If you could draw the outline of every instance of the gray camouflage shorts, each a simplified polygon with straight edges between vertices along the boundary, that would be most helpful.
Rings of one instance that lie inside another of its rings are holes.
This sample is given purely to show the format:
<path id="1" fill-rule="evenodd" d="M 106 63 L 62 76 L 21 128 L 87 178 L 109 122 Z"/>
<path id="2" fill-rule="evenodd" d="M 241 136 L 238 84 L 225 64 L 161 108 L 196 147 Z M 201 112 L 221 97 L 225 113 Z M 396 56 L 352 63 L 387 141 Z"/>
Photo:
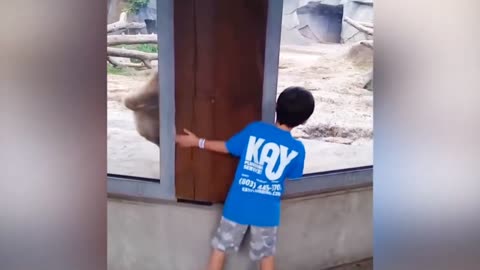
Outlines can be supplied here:
<path id="1" fill-rule="evenodd" d="M 227 253 L 239 251 L 238 250 L 248 228 L 250 227 L 250 235 L 251 235 L 249 256 L 253 260 L 259 260 L 265 257 L 272 256 L 274 255 L 276 250 L 277 232 L 278 227 L 262 227 L 243 225 L 234 222 L 223 217 L 222 217 L 219 225 L 213 238 L 211 243 L 213 248 Z"/>

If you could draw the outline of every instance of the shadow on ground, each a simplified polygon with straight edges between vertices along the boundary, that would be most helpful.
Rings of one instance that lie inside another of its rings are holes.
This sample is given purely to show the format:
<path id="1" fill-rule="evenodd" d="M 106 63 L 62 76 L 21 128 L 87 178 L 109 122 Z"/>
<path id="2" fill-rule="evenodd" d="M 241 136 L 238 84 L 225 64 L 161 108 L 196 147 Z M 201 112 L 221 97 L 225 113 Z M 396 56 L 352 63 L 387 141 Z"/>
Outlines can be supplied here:
<path id="1" fill-rule="evenodd" d="M 339 266 L 333 268 L 323 269 L 326 270 L 373 270 L 373 259 L 369 259 L 367 260 L 366 260 L 350 264 Z"/>

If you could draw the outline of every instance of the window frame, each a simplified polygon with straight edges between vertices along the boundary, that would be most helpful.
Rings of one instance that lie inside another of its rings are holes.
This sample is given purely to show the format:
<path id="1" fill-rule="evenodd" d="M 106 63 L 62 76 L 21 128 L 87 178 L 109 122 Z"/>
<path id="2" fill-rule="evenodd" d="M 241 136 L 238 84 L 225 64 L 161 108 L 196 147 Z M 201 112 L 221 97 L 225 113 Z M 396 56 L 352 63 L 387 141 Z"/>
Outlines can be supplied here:
<path id="1" fill-rule="evenodd" d="M 373 165 L 368 166 L 349 168 L 305 174 L 301 178 L 285 181 L 285 190 L 282 198 L 291 198 L 300 197 L 327 192 L 349 189 L 360 187 L 369 186 L 373 185 Z M 268 9 L 265 55 L 264 64 L 264 78 L 262 108 L 262 121 L 270 123 L 275 123 L 275 111 L 277 92 L 279 59 L 281 44 L 281 35 L 283 11 L 283 0 L 269 0 Z"/>
<path id="2" fill-rule="evenodd" d="M 175 194 L 175 112 L 174 35 L 173 0 L 157 0 L 157 34 L 159 47 L 159 58 L 158 62 L 161 97 L 159 103 L 161 119 L 160 124 L 160 157 L 170 157 L 165 159 L 160 158 L 160 181 L 149 181 L 141 178 L 129 176 L 120 176 L 108 174 L 107 179 L 107 191 L 110 196 L 158 200 L 177 201 Z M 294 198 L 335 191 L 351 189 L 373 185 L 373 165 L 360 167 L 306 174 L 300 178 L 286 181 L 284 193 L 282 199 Z M 279 57 L 281 42 L 281 36 L 283 5 L 283 0 L 269 0 L 266 35 L 266 43 L 264 65 L 264 75 L 262 105 L 262 120 L 271 123 L 275 122 L 275 109 L 277 90 Z"/>
<path id="3" fill-rule="evenodd" d="M 158 57 L 159 86 L 161 98 L 159 101 L 159 112 L 161 116 L 160 127 L 160 181 L 146 181 L 142 178 L 131 176 L 120 176 L 107 173 L 107 192 L 109 195 L 133 197 L 148 198 L 146 199 L 176 200 L 175 191 L 175 85 L 174 87 L 175 79 L 174 66 L 175 62 L 174 55 L 174 21 L 173 14 L 174 0 L 157 0 L 157 33 L 158 55 L 163 57 Z"/>

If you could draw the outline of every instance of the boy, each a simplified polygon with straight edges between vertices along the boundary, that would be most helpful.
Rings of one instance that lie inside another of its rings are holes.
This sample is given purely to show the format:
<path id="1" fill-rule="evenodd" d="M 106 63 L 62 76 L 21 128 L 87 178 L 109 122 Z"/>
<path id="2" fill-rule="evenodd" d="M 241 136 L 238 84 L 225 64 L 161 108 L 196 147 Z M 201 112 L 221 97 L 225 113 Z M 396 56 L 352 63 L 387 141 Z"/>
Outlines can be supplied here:
<path id="1" fill-rule="evenodd" d="M 232 251 L 237 251 L 249 226 L 251 237 L 249 258 L 260 261 L 261 270 L 274 270 L 274 261 L 273 257 L 276 249 L 277 229 L 280 219 L 280 197 L 283 191 L 283 183 L 286 178 L 291 179 L 301 177 L 303 173 L 305 153 L 304 145 L 299 141 L 293 138 L 290 132 L 293 128 L 306 122 L 314 110 L 314 99 L 311 93 L 301 87 L 289 87 L 282 92 L 278 98 L 276 106 L 277 119 L 275 125 L 259 122 L 252 123 L 227 141 L 217 141 L 201 139 L 188 130 L 184 130 L 187 135 L 176 135 L 176 142 L 182 147 L 196 147 L 212 151 L 231 154 L 240 158 L 236 173 L 224 206 L 223 214 L 215 235 L 212 240 L 213 251 L 210 257 L 208 270 L 219 270 L 223 268 L 225 253 Z"/>

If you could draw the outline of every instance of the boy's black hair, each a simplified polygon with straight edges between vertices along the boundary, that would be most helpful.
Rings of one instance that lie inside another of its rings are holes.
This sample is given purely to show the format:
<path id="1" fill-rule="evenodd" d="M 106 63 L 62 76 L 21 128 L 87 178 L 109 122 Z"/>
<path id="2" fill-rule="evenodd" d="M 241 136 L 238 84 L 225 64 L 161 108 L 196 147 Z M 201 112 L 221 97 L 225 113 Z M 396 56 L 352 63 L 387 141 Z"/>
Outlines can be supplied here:
<path id="1" fill-rule="evenodd" d="M 289 128 L 293 128 L 306 122 L 313 112 L 315 106 L 315 102 L 312 94 L 303 87 L 292 86 L 285 89 L 279 96 L 277 100 L 276 109 L 276 116 L 277 114 L 276 122 L 279 124 L 283 124 L 289 127 Z"/>

